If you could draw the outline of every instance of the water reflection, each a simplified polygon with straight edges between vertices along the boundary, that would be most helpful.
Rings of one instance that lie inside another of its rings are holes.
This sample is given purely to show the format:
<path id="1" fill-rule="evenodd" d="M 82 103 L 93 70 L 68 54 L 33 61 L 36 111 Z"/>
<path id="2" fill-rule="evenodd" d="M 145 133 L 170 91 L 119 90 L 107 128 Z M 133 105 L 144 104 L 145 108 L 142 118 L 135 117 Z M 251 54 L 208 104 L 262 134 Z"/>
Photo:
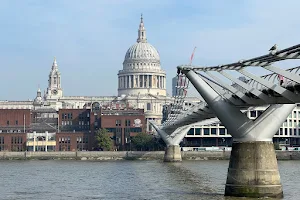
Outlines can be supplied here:
<path id="1" fill-rule="evenodd" d="M 208 200 L 224 200 L 247 199 L 241 198 L 223 197 L 227 173 L 228 161 L 185 161 L 181 163 L 165 163 L 158 161 L 117 161 L 101 162 L 79 161 L 0 161 L 0 176 L 2 180 L 0 183 L 0 199 L 128 199 L 183 199 L 190 200 L 195 199 Z M 299 173 L 300 165 L 300 161 L 286 161 L 284 162 L 279 162 L 279 167 L 284 191 L 285 199 L 298 199 L 298 189 L 300 186 L 300 179 L 296 178 Z"/>

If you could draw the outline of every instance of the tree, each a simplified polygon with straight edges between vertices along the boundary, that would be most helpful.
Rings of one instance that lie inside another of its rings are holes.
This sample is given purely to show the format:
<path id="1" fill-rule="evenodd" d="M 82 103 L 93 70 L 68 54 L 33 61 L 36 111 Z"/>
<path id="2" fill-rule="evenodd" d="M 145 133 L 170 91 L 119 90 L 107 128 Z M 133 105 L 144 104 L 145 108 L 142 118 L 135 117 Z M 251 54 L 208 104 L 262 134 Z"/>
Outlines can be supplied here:
<path id="1" fill-rule="evenodd" d="M 95 147 L 96 149 L 109 150 L 107 151 L 112 150 L 113 144 L 113 142 L 109 135 L 107 130 L 105 129 L 99 129 L 95 134 Z"/>
<path id="2" fill-rule="evenodd" d="M 150 145 L 151 146 L 153 139 L 154 138 L 150 135 L 146 133 L 138 133 L 137 135 L 132 138 L 132 142 L 135 146 L 138 149 L 142 150 L 149 149 Z"/>
<path id="3" fill-rule="evenodd" d="M 154 150 L 155 150 L 158 151 L 156 150 L 160 151 L 164 150 L 166 145 L 162 138 L 155 138 L 155 136 L 153 140 L 154 144 Z"/>

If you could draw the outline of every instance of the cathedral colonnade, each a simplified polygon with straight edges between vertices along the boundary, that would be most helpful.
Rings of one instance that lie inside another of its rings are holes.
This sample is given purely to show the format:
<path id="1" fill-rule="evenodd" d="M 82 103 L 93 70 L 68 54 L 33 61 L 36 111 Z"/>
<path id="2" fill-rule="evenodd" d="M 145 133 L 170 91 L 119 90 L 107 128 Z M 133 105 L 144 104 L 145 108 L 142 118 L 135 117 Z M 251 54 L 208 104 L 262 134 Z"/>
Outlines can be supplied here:
<path id="1" fill-rule="evenodd" d="M 138 88 L 153 88 L 166 89 L 166 77 L 162 75 L 144 74 L 137 74 L 135 75 L 120 75 L 118 79 L 118 83 L 119 89 Z"/>

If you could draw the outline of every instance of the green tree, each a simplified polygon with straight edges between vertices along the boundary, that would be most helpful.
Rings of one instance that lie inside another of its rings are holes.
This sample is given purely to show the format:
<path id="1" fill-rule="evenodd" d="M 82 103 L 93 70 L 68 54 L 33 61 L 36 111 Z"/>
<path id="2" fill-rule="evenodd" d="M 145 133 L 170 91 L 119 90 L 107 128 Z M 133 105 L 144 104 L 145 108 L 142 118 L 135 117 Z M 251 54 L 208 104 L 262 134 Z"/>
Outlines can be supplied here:
<path id="1" fill-rule="evenodd" d="M 112 150 L 113 146 L 113 142 L 109 135 L 107 130 L 105 129 L 99 129 L 95 134 L 95 147 L 96 149 L 109 150 L 107 151 Z"/>
<path id="2" fill-rule="evenodd" d="M 138 133 L 137 135 L 132 138 L 132 142 L 135 146 L 136 148 L 140 150 L 144 150 L 149 149 L 152 144 L 153 138 L 152 136 L 146 133 Z"/>

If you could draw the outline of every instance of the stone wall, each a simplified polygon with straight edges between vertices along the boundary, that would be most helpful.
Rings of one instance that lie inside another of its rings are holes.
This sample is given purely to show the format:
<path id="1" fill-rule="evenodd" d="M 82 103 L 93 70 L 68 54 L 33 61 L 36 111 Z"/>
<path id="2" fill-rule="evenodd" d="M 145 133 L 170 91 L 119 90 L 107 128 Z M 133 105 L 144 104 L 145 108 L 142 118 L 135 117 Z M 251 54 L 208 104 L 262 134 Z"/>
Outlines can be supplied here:
<path id="1" fill-rule="evenodd" d="M 71 152 L 67 151 L 45 152 L 14 152 L 0 151 L 0 160 L 20 160 L 33 159 L 42 160 L 53 159 L 57 160 L 62 159 L 85 160 L 163 160 L 164 155 L 164 151 L 128 151 L 85 151 Z M 221 152 L 223 151 L 183 151 L 182 154 L 182 159 L 185 160 L 229 160 L 231 151 Z M 300 151 L 276 151 L 277 159 L 280 160 L 300 160 Z"/>

